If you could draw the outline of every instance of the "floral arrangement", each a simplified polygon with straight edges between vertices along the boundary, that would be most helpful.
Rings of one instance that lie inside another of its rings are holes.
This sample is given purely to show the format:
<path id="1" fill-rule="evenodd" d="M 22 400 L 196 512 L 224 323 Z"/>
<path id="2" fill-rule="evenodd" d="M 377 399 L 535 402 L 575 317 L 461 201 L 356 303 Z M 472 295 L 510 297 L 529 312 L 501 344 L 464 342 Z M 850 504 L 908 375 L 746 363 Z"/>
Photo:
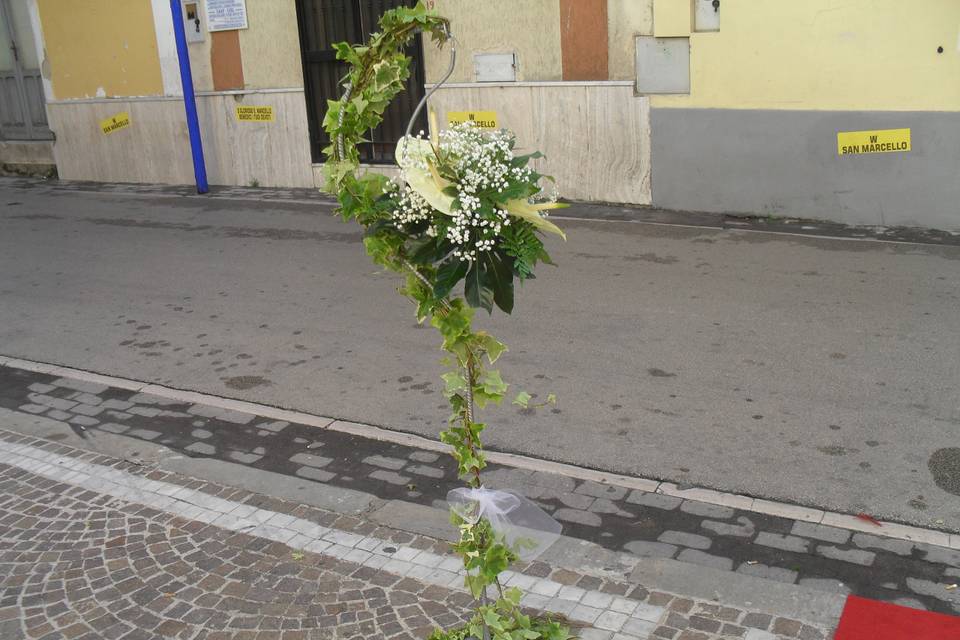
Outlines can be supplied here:
<path id="1" fill-rule="evenodd" d="M 508 387 L 496 370 L 488 369 L 508 348 L 485 331 L 473 331 L 474 309 L 513 311 L 515 280 L 531 280 L 538 263 L 552 264 L 543 243 L 543 233 L 565 234 L 545 217 L 548 210 L 562 206 L 541 185 L 552 181 L 528 166 L 540 154 L 515 155 L 515 137 L 507 131 L 488 132 L 466 123 L 440 133 L 432 113 L 430 138 L 407 136 L 397 144 L 398 181 L 373 172 L 360 175 L 357 146 L 365 132 L 378 125 L 389 102 L 404 88 L 411 60 L 402 52 L 417 32 L 427 34 L 440 46 L 449 38 L 449 23 L 420 2 L 414 7 L 402 7 L 384 13 L 379 28 L 365 45 L 336 44 L 338 58 L 350 65 L 343 99 L 329 102 L 324 124 L 332 142 L 325 150 L 327 190 L 336 194 L 342 219 L 355 220 L 365 228 L 364 247 L 376 263 L 406 277 L 400 291 L 416 304 L 418 321 L 428 321 L 441 333 L 450 371 L 443 375 L 446 396 L 452 408 L 448 428 L 439 435 L 450 446 L 466 488 L 451 491 L 451 520 L 459 529 L 460 539 L 453 547 L 465 563 L 467 588 L 481 602 L 467 626 L 448 631 L 436 630 L 430 640 L 492 639 L 497 640 L 566 640 L 571 637 L 566 626 L 556 620 L 526 617 L 520 609 L 522 593 L 516 588 L 504 588 L 498 577 L 512 562 L 550 538 L 550 518 L 522 496 L 484 489 L 480 475 L 487 462 L 480 437 L 486 425 L 476 420 L 476 410 L 505 399 Z M 548 522 L 532 535 L 528 524 L 510 529 L 510 511 L 518 509 Z M 512 403 L 529 408 L 531 395 L 520 391 Z"/>
<path id="2" fill-rule="evenodd" d="M 397 146 L 397 158 L 401 179 L 388 185 L 388 199 L 392 207 L 391 222 L 419 246 L 411 254 L 412 263 L 438 263 L 438 282 L 441 294 L 446 294 L 461 280 L 465 280 L 465 298 L 471 306 L 491 310 L 493 303 L 507 314 L 513 310 L 513 278 L 529 279 L 538 261 L 552 263 L 537 232 L 549 231 L 565 237 L 562 231 L 543 216 L 548 209 L 560 207 L 554 194 L 547 196 L 539 185 L 543 177 L 527 165 L 540 153 L 514 156 L 515 137 L 508 131 L 485 132 L 469 121 L 440 133 L 432 116 L 432 139 L 404 138 Z"/>

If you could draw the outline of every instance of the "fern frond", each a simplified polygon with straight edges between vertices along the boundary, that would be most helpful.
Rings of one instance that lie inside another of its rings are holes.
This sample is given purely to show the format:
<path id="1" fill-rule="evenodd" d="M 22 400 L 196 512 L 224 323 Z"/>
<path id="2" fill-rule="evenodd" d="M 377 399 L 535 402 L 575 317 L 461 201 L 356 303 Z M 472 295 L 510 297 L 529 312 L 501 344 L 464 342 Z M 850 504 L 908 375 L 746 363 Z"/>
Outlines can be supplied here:
<path id="1" fill-rule="evenodd" d="M 514 259 L 514 272 L 522 280 L 532 277 L 533 270 L 544 249 L 542 242 L 535 232 L 535 227 L 527 221 L 512 220 L 512 224 L 502 229 L 502 249 L 506 254 Z"/>

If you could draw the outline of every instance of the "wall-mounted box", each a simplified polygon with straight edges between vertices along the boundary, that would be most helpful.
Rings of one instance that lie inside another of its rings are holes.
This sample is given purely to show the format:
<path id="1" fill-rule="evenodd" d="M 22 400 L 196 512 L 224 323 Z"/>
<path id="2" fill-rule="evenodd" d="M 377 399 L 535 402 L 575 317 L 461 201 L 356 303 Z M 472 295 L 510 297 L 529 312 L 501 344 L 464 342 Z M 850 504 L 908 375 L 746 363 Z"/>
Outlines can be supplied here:
<path id="1" fill-rule="evenodd" d="M 641 94 L 687 94 L 690 89 L 690 46 L 688 37 L 675 37 L 663 38 L 648 36 L 637 36 L 636 47 L 637 92 Z"/>
<path id="2" fill-rule="evenodd" d="M 699 32 L 720 31 L 720 12 L 721 0 L 694 0 L 694 27 L 695 31 Z"/>
<path id="3" fill-rule="evenodd" d="M 187 42 L 204 42 L 206 29 L 204 27 L 201 6 L 199 1 L 182 2 L 183 10 L 185 35 Z"/>
<path id="4" fill-rule="evenodd" d="M 515 53 L 476 53 L 473 57 L 476 82 L 511 82 L 516 81 L 517 62 Z"/>

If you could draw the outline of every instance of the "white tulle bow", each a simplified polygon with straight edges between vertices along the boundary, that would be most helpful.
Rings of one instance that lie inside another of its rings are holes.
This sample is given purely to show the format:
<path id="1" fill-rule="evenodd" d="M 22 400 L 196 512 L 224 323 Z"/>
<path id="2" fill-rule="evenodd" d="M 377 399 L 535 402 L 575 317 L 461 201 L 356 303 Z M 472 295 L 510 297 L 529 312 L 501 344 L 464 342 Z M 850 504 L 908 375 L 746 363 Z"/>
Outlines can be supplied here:
<path id="1" fill-rule="evenodd" d="M 531 560 L 537 557 L 560 537 L 562 526 L 532 501 L 511 491 L 496 490 L 481 488 L 458 488 L 448 492 L 447 500 L 452 510 L 462 519 L 474 525 L 483 517 L 489 521 L 494 532 L 503 537 L 506 544 L 523 560 Z"/>

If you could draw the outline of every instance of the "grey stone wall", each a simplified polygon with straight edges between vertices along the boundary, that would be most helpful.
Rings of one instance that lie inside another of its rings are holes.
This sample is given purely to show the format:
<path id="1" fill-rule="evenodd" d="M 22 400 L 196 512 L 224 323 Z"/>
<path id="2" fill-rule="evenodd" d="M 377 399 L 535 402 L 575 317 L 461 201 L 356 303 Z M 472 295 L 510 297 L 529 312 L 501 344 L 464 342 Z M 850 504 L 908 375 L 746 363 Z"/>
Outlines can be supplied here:
<path id="1" fill-rule="evenodd" d="M 814 218 L 850 224 L 918 226 L 960 231 L 960 112 L 861 112 L 705 109 L 651 109 L 652 195 L 654 206 L 673 209 Z M 837 152 L 837 131 L 908 128 L 912 129 L 912 148 L 910 152 L 839 156 Z"/>

